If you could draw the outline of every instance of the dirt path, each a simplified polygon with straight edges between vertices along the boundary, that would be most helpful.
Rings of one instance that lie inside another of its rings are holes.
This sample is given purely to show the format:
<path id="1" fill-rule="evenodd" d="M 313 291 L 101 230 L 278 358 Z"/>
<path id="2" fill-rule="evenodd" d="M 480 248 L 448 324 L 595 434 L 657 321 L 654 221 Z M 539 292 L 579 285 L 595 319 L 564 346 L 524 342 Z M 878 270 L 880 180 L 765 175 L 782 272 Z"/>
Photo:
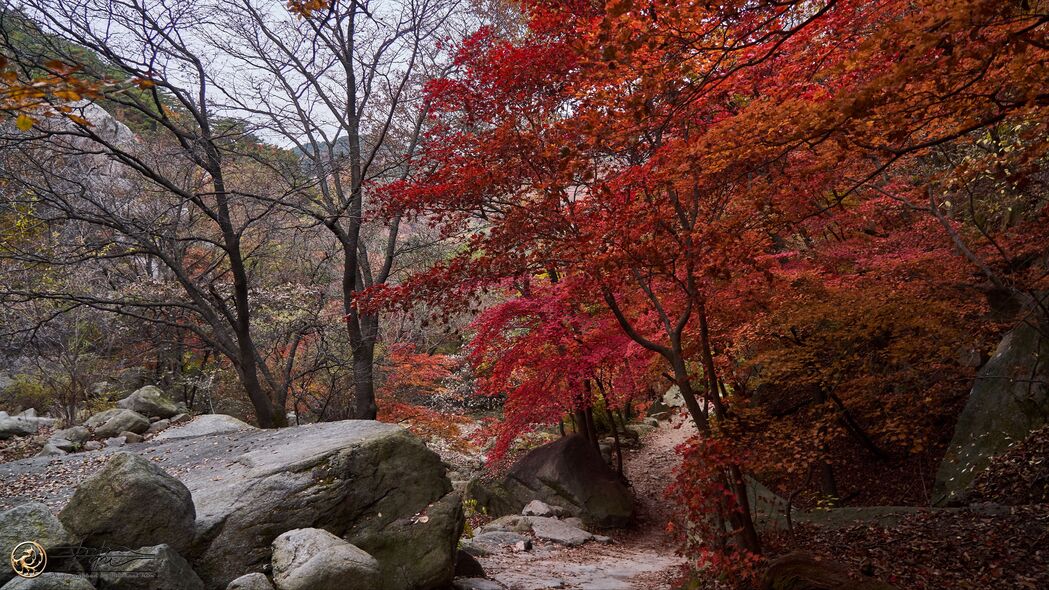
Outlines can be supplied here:
<path id="1" fill-rule="evenodd" d="M 677 459 L 673 449 L 692 433 L 688 424 L 675 429 L 682 421 L 678 419 L 672 423 L 662 422 L 660 427 L 643 438 L 640 448 L 626 451 L 624 455 L 624 470 L 632 483 L 638 503 L 638 518 L 636 527 L 612 533 L 612 544 L 588 543 L 580 547 L 567 548 L 556 545 L 537 545 L 534 551 L 493 555 L 479 560 L 490 578 L 513 590 L 536 590 L 554 588 L 585 590 L 650 590 L 669 589 L 678 576 L 682 560 L 676 555 L 674 541 L 664 533 L 668 517 L 663 491 L 669 482 Z"/>

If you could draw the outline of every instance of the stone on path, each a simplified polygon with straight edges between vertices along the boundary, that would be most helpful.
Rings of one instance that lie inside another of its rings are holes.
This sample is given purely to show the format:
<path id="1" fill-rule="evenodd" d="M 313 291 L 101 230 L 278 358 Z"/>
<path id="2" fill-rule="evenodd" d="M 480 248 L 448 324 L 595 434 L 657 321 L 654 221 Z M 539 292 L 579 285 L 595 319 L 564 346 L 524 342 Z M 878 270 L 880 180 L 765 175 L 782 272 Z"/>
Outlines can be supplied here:
<path id="1" fill-rule="evenodd" d="M 578 546 L 594 539 L 594 535 L 588 532 L 570 525 L 558 519 L 547 517 L 530 517 L 533 532 L 537 538 L 550 541 L 571 547 Z"/>
<path id="2" fill-rule="evenodd" d="M 515 532 L 499 531 L 492 531 L 490 532 L 483 532 L 470 539 L 463 541 L 462 546 L 463 550 L 470 555 L 481 556 L 512 550 L 517 543 L 531 542 L 529 538 Z"/>

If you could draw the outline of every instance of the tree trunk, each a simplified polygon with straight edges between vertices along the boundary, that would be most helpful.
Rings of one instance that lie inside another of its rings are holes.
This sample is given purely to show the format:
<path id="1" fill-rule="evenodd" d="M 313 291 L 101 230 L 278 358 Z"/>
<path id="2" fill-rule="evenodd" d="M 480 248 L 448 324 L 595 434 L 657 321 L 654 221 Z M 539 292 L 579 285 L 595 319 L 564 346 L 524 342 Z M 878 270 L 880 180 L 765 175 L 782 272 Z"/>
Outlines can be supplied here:
<path id="1" fill-rule="evenodd" d="M 353 364 L 355 400 L 355 418 L 366 420 L 375 420 L 377 416 L 377 406 L 375 401 L 373 368 L 374 364 L 374 342 L 363 341 L 360 347 L 355 348 L 353 356 Z"/>

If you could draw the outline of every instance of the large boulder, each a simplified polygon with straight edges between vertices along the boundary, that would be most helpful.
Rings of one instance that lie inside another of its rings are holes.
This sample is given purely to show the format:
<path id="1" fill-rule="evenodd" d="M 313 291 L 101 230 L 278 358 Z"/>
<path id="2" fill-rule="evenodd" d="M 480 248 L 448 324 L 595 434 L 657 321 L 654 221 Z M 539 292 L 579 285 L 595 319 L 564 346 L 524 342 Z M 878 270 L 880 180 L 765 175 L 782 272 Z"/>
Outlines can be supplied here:
<path id="1" fill-rule="evenodd" d="M 26 541 L 34 541 L 40 544 L 47 553 L 59 547 L 75 545 L 79 542 L 78 538 L 67 530 L 46 505 L 34 502 L 20 505 L 0 513 L 0 556 L 3 560 L 0 564 L 0 585 L 15 576 L 14 572 L 6 563 L 16 546 Z"/>
<path id="2" fill-rule="evenodd" d="M 93 560 L 90 568 L 92 577 L 99 582 L 99 587 L 108 590 L 204 590 L 203 583 L 191 568 L 188 562 L 168 545 L 163 544 L 132 550 L 111 551 L 103 554 Z"/>
<path id="3" fill-rule="evenodd" d="M 118 407 L 134 411 L 145 416 L 157 416 L 161 418 L 169 418 L 181 412 L 179 406 L 165 395 L 162 390 L 155 386 L 149 385 L 135 391 L 127 397 L 116 403 Z"/>
<path id="4" fill-rule="evenodd" d="M 32 578 L 17 578 L 4 585 L 0 590 L 96 590 L 88 579 L 81 576 L 68 574 L 47 572 Z"/>
<path id="5" fill-rule="evenodd" d="M 87 546 L 145 546 L 155 544 L 167 544 L 179 552 L 188 547 L 193 539 L 195 511 L 191 494 L 184 484 L 167 473 L 153 462 L 131 453 L 118 453 L 113 456 L 99 472 L 86 479 L 76 490 L 71 499 L 59 515 L 60 520 L 71 531 L 84 539 Z"/>
<path id="6" fill-rule="evenodd" d="M 272 559 L 273 581 L 278 590 L 371 590 L 381 585 L 379 562 L 365 551 L 322 529 L 309 528 L 289 531 L 274 539 Z"/>
<path id="7" fill-rule="evenodd" d="M 1009 332 L 999 344 L 994 355 L 979 372 L 967 403 L 958 420 L 952 440 L 938 471 L 933 490 L 933 505 L 946 505 L 964 502 L 967 491 L 975 478 L 989 466 L 993 457 L 1004 452 L 1013 444 L 1023 441 L 1029 434 L 1049 422 L 1049 350 L 1049 339 L 1042 335 L 1049 333 L 1049 327 L 1038 327 L 1024 322 Z"/>
<path id="8" fill-rule="evenodd" d="M 197 417 L 182 426 L 168 428 L 157 434 L 156 439 L 163 440 L 186 438 L 235 432 L 254 429 L 256 428 L 234 417 L 221 414 L 206 414 Z"/>
<path id="9" fill-rule="evenodd" d="M 467 493 L 491 514 L 497 516 L 520 513 L 525 505 L 536 499 L 553 506 L 559 506 L 572 515 L 581 518 L 586 524 L 597 527 L 619 527 L 628 525 L 635 513 L 632 494 L 619 477 L 607 464 L 586 439 L 573 435 L 536 448 L 512 466 L 505 478 L 498 482 L 485 484 L 475 479 L 467 488 Z"/>
<path id="10" fill-rule="evenodd" d="M 265 571 L 270 562 L 272 541 L 286 531 L 303 528 L 322 528 L 365 550 L 379 561 L 383 584 L 375 590 L 426 590 L 450 583 L 456 545 L 463 528 L 462 502 L 447 479 L 442 461 L 418 439 L 399 426 L 369 421 L 343 421 L 272 430 L 253 429 L 165 441 L 155 440 L 127 447 L 177 477 L 190 490 L 196 511 L 195 538 L 190 550 L 179 552 L 188 559 L 208 589 L 223 590 L 232 580 L 249 573 Z M 47 500 L 60 503 L 70 496 L 80 473 L 98 471 L 98 460 L 117 451 L 110 448 L 94 453 L 79 453 L 51 459 L 31 459 L 0 465 L 0 477 L 7 481 L 36 481 L 59 471 L 64 475 L 46 487 Z M 4 495 L 4 487 L 0 485 L 0 506 L 23 498 Z"/>
<path id="11" fill-rule="evenodd" d="M 121 432 L 128 431 L 136 433 L 143 433 L 148 429 L 150 424 L 148 418 L 134 411 L 122 408 L 115 408 L 94 414 L 83 424 L 98 438 L 109 438 L 117 436 Z"/>

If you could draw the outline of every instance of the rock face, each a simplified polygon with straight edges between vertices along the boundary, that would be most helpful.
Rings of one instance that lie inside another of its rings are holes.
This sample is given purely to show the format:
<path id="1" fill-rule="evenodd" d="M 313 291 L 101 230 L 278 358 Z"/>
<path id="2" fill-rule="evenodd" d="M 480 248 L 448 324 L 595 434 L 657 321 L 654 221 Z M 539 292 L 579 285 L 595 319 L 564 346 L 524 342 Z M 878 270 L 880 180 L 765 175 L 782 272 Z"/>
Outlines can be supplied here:
<path id="1" fill-rule="evenodd" d="M 220 414 L 206 414 L 197 417 L 183 426 L 168 428 L 154 437 L 158 440 L 164 440 L 193 437 L 249 430 L 255 430 L 253 426 L 231 416 Z"/>
<path id="2" fill-rule="evenodd" d="M 150 424 L 148 418 L 134 411 L 121 408 L 116 408 L 95 414 L 85 421 L 84 426 L 91 430 L 96 437 L 103 438 L 115 437 L 120 433 L 126 431 L 137 433 L 145 432 Z"/>
<path id="3" fill-rule="evenodd" d="M 78 544 L 78 539 L 65 528 L 57 517 L 53 515 L 47 506 L 39 503 L 28 503 L 0 513 L 0 559 L 0 584 L 14 577 L 14 573 L 8 565 L 7 560 L 15 546 L 24 541 L 33 540 L 38 542 L 47 552 L 59 547 Z"/>
<path id="4" fill-rule="evenodd" d="M 109 590 L 204 590 L 203 583 L 190 567 L 189 563 L 169 546 L 163 544 L 129 551 L 115 551 L 104 554 L 93 561 L 91 565 L 91 572 L 99 582 L 99 587 Z"/>
<path id="5" fill-rule="evenodd" d="M 145 416 L 158 416 L 162 418 L 169 418 L 178 414 L 180 410 L 176 403 L 168 398 L 158 387 L 150 385 L 137 390 L 124 399 L 116 403 L 118 407 L 134 411 Z"/>
<path id="6" fill-rule="evenodd" d="M 37 577 L 31 578 L 17 578 L 6 584 L 0 590 L 95 590 L 94 586 L 85 578 L 81 576 L 59 573 L 44 573 Z"/>
<path id="7" fill-rule="evenodd" d="M 1028 434 L 1046 424 L 1049 416 L 1049 338 L 1040 337 L 1038 327 L 1021 324 L 1008 333 L 1000 343 L 994 355 L 979 372 L 968 401 L 959 418 L 953 438 L 937 474 L 933 492 L 933 505 L 942 505 L 961 502 L 973 481 L 990 463 L 993 457 L 1002 453 L 1012 444 L 1024 440 Z M 1040 333 L 1045 334 L 1049 328 L 1043 327 Z"/>
<path id="8" fill-rule="evenodd" d="M 566 512 L 580 518 L 589 525 L 600 527 L 618 527 L 628 525 L 633 515 L 633 497 L 619 477 L 583 437 L 569 436 L 534 449 L 514 465 L 503 480 L 494 484 L 484 484 L 474 481 L 467 488 L 467 493 L 494 515 L 518 514 L 532 500 L 537 499 L 547 504 L 564 508 Z"/>
<path id="9" fill-rule="evenodd" d="M 822 560 L 806 553 L 797 552 L 785 555 L 771 562 L 762 581 L 762 590 L 896 590 L 893 586 L 869 577 L 850 577 L 846 571 L 838 565 L 827 560 Z"/>
<path id="10" fill-rule="evenodd" d="M 59 515 L 60 520 L 71 532 L 82 537 L 87 546 L 115 545 L 136 547 L 160 543 L 169 545 L 177 551 L 185 549 L 193 539 L 195 512 L 190 492 L 184 484 L 167 473 L 151 461 L 129 453 L 118 453 L 111 458 L 101 471 L 85 480 L 77 489 L 72 498 Z"/>
<path id="11" fill-rule="evenodd" d="M 274 583 L 279 590 L 369 590 L 381 585 L 379 563 L 365 551 L 324 530 L 311 528 L 289 531 L 277 537 L 273 543 L 272 567 Z"/>
<path id="12" fill-rule="evenodd" d="M 264 571 L 270 562 L 272 541 L 284 532 L 302 528 L 323 528 L 372 555 L 379 563 L 382 584 L 376 590 L 427 590 L 447 586 L 452 576 L 456 546 L 463 527 L 462 499 L 452 490 L 439 457 L 402 427 L 370 421 L 342 421 L 274 430 L 252 429 L 164 441 L 155 440 L 124 447 L 177 477 L 190 491 L 197 515 L 192 546 L 179 554 L 187 558 L 208 589 L 220 590 L 242 575 Z M 72 473 L 99 470 L 98 458 L 117 453 L 116 449 L 103 449 L 96 453 L 78 453 L 51 459 L 29 459 L 2 465 L 0 476 L 15 478 L 37 476 L 60 469 Z M 48 490 L 49 498 L 58 504 L 71 495 L 73 483 L 64 478 Z M 133 544 L 121 539 L 120 546 L 143 546 L 166 542 L 161 540 Z M 1 505 L 19 499 L 0 497 Z M 142 507 L 156 507 L 152 499 Z"/>

